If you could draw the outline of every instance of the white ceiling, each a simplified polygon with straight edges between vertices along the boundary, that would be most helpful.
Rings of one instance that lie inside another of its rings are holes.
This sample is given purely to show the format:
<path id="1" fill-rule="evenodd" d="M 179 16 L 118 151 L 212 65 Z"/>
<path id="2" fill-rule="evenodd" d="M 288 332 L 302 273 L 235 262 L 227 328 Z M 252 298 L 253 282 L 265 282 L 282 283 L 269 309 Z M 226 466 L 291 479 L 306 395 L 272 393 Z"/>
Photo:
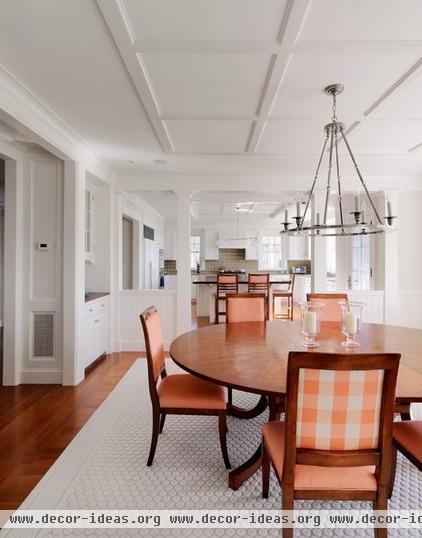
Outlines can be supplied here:
<path id="1" fill-rule="evenodd" d="M 366 178 L 390 178 L 389 185 L 401 186 L 405 177 L 422 182 L 422 2 L 418 0 L 267 0 L 80 0 L 69 2 L 21 0 L 3 0 L 0 22 L 0 63 L 72 128 L 122 175 L 141 178 L 193 176 L 201 190 L 210 190 L 209 178 L 201 183 L 201 174 L 261 178 L 267 174 L 280 179 L 280 192 L 284 182 L 292 178 L 312 177 L 323 139 L 322 126 L 329 121 L 331 103 L 322 90 L 328 83 L 343 82 L 347 90 L 339 97 L 338 116 L 351 128 L 350 141 Z M 353 176 L 353 167 L 342 158 L 345 176 Z M 153 161 L 164 159 L 169 162 L 160 165 Z"/>

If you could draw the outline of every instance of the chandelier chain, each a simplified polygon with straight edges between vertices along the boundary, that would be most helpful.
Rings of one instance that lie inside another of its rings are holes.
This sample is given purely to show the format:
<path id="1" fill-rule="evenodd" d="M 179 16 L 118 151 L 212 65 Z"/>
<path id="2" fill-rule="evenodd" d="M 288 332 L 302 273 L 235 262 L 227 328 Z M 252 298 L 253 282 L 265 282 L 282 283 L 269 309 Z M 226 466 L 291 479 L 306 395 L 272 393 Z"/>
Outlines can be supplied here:
<path id="1" fill-rule="evenodd" d="M 337 105 L 336 98 L 336 92 L 333 92 L 333 103 L 332 110 L 333 112 L 332 121 L 335 122 L 337 121 L 336 110 L 336 103 Z"/>

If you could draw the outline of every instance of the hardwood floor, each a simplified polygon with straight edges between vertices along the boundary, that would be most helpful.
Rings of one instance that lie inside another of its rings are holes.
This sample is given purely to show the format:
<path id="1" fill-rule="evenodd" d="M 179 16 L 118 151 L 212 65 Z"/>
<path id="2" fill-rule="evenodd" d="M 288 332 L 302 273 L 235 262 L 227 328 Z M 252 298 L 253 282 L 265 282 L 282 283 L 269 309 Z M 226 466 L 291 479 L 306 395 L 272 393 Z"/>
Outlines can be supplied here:
<path id="1" fill-rule="evenodd" d="M 12 509 L 17 508 L 62 452 L 121 379 L 137 358 L 146 354 L 138 352 L 110 354 L 93 369 L 82 383 L 75 387 L 65 387 L 58 385 L 22 385 L 15 387 L 0 387 L 0 509 Z"/>

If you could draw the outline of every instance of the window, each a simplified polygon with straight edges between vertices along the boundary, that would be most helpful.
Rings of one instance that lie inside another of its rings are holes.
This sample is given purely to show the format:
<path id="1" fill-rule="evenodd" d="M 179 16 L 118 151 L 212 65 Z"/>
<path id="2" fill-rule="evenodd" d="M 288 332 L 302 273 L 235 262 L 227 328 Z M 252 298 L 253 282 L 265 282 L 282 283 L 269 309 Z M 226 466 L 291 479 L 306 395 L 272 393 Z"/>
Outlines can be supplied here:
<path id="1" fill-rule="evenodd" d="M 354 236 L 352 242 L 352 290 L 370 290 L 370 276 L 371 272 L 370 265 L 370 250 L 369 243 L 370 239 L 368 235 L 364 235 L 360 236 Z"/>
<path id="2" fill-rule="evenodd" d="M 190 239 L 190 245 L 191 265 L 191 269 L 197 269 L 197 264 L 201 263 L 200 262 L 200 254 L 201 240 L 200 236 L 191 236 Z"/>
<path id="3" fill-rule="evenodd" d="M 267 269 L 280 269 L 281 265 L 281 239 L 280 235 L 276 235 L 272 236 L 262 236 L 262 268 Z"/>

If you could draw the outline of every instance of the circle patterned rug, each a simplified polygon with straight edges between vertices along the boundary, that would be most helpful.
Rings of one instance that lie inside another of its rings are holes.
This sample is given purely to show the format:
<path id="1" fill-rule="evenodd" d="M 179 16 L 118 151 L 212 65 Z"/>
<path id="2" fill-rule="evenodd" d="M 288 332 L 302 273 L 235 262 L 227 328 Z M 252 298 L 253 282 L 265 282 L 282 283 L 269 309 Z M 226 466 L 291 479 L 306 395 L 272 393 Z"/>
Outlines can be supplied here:
<path id="1" fill-rule="evenodd" d="M 136 362 L 20 507 L 28 509 L 180 509 L 271 510 L 280 508 L 281 491 L 276 479 L 272 475 L 269 499 L 261 499 L 261 472 L 256 473 L 236 492 L 229 489 L 227 472 L 224 467 L 219 445 L 217 417 L 168 416 L 163 433 L 159 437 L 154 463 L 152 467 L 146 467 L 151 431 L 151 406 L 148 389 L 146 361 L 141 359 Z M 12 536 L 190 536 L 281 536 L 278 529 L 216 529 L 90 530 L 75 530 L 15 531 L 5 531 Z M 228 438 L 230 459 L 233 466 L 241 464 L 255 451 L 260 439 L 260 424 L 268 418 L 267 412 L 250 421 L 228 417 Z M 390 509 L 422 509 L 422 474 L 404 458 L 399 455 L 394 492 L 389 504 Z M 304 529 L 295 531 L 295 536 L 312 537 L 374 537 L 373 529 Z M 371 509 L 371 503 L 328 501 L 296 501 L 295 509 Z M 235 404 L 252 408 L 258 396 L 234 391 Z M 421 536 L 421 530 L 389 530 L 390 537 Z M 168 360 L 169 373 L 179 370 Z"/>

